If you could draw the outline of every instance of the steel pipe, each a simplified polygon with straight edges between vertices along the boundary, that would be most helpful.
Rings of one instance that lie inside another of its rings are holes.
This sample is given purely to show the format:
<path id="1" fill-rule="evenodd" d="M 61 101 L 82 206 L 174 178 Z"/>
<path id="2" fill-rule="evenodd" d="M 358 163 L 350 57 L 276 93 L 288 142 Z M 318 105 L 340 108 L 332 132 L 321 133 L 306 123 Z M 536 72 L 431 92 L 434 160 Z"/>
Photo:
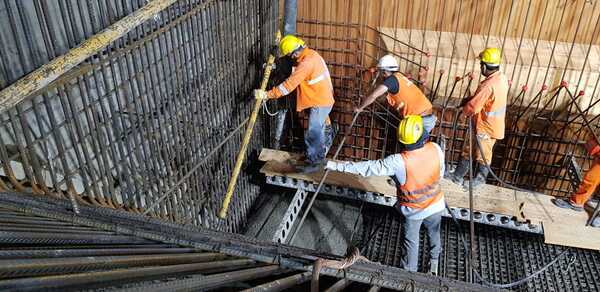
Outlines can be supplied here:
<path id="1" fill-rule="evenodd" d="M 308 281 L 312 278 L 312 271 L 297 274 L 287 277 L 273 281 L 248 289 L 241 291 L 244 292 L 275 292 L 284 290 L 289 289 L 304 283 Z"/>
<path id="2" fill-rule="evenodd" d="M 284 25 L 283 32 L 284 36 L 287 35 L 295 35 L 296 33 L 297 6 L 297 0 L 285 0 L 284 7 Z"/>

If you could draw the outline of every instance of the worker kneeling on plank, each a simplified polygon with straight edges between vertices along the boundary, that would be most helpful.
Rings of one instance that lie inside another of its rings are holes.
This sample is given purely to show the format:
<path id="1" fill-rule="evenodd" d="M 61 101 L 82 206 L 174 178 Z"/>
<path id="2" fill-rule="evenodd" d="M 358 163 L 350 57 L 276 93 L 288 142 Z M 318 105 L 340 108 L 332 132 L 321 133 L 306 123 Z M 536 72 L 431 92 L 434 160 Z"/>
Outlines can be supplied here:
<path id="1" fill-rule="evenodd" d="M 282 55 L 291 57 L 297 64 L 292 73 L 285 81 L 268 91 L 257 90 L 255 94 L 257 98 L 267 99 L 276 99 L 286 95 L 297 89 L 297 105 L 296 110 L 299 112 L 310 108 L 307 133 L 305 135 L 305 141 L 306 149 L 305 158 L 306 165 L 298 170 L 306 173 L 320 170 L 327 151 L 333 140 L 333 131 L 331 127 L 331 122 L 328 116 L 334 103 L 333 88 L 328 68 L 323 58 L 315 51 L 307 47 L 303 40 L 292 35 L 286 35 L 280 42 L 279 47 Z"/>
<path id="2" fill-rule="evenodd" d="M 364 110 L 368 106 L 377 100 L 377 98 L 387 93 L 387 100 L 389 105 L 396 109 L 401 117 L 405 117 L 409 115 L 417 115 L 422 116 L 425 131 L 429 134 L 434 127 L 437 119 L 433 113 L 433 108 L 431 103 L 419 88 L 405 76 L 399 72 L 399 63 L 393 55 L 385 55 L 378 61 L 377 69 L 382 73 L 385 78 L 382 84 L 379 85 L 370 93 L 362 104 L 354 109 L 356 113 Z"/>
<path id="3" fill-rule="evenodd" d="M 428 141 L 428 134 L 423 129 L 423 120 L 421 116 L 415 115 L 408 115 L 400 123 L 398 129 L 398 140 L 405 145 L 405 151 L 389 156 L 383 159 L 360 162 L 342 162 L 328 161 L 325 169 L 367 176 L 391 176 L 396 183 L 398 200 L 396 207 L 405 219 L 402 226 L 405 252 L 402 261 L 403 268 L 413 272 L 417 270 L 419 254 L 419 231 L 422 224 L 426 227 L 430 242 L 431 250 L 430 272 L 437 274 L 439 255 L 441 251 L 440 236 L 440 229 L 441 217 L 445 208 L 445 201 L 439 183 L 444 171 L 444 155 L 439 145 Z"/>
<path id="4" fill-rule="evenodd" d="M 584 212 L 584 204 L 587 202 L 594 209 L 599 200 L 592 198 L 597 186 L 600 184 L 600 147 L 593 137 L 592 139 L 588 140 L 585 146 L 588 154 L 594 157 L 594 161 L 592 167 L 587 171 L 576 192 L 567 199 L 559 198 L 553 200 L 553 203 L 557 206 L 562 208 L 571 209 L 575 211 Z M 596 227 L 600 227 L 600 218 L 596 218 L 591 224 Z"/>
<path id="5" fill-rule="evenodd" d="M 504 74 L 499 71 L 501 58 L 501 51 L 497 48 L 487 48 L 479 54 L 481 74 L 486 77 L 479 85 L 473 96 L 462 105 L 462 113 L 471 118 L 474 128 L 472 132 L 474 137 L 472 148 L 470 150 L 467 141 L 463 147 L 462 157 L 454 171 L 449 174 L 449 178 L 456 184 L 462 185 L 464 176 L 467 174 L 469 167 L 469 150 L 477 160 L 476 176 L 473 181 L 473 187 L 485 184 L 489 171 L 489 167 L 492 161 L 493 151 L 493 147 L 496 141 L 504 138 L 507 97 L 509 86 L 508 80 Z"/>

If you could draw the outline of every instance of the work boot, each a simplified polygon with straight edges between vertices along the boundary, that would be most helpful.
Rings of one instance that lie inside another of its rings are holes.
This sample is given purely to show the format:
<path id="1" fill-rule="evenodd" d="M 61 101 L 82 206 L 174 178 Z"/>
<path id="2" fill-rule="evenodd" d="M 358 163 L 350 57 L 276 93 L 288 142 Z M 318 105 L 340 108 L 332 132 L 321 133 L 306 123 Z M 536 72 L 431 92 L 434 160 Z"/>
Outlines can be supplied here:
<path id="1" fill-rule="evenodd" d="M 477 173 L 473 180 L 472 186 L 475 188 L 486 183 L 486 179 L 488 175 L 489 171 L 489 168 L 485 165 L 478 163 Z"/>
<path id="2" fill-rule="evenodd" d="M 339 130 L 339 126 L 336 124 L 331 123 L 333 124 L 329 125 L 326 125 L 324 131 L 326 139 L 325 142 L 326 149 L 325 154 L 329 153 L 330 147 L 332 146 L 334 139 L 337 134 Z"/>
<path id="3" fill-rule="evenodd" d="M 430 261 L 430 269 L 429 273 L 435 276 L 439 275 L 438 274 L 438 272 L 439 260 L 435 259 L 436 260 L 432 259 Z"/>
<path id="4" fill-rule="evenodd" d="M 583 207 L 582 206 L 578 206 L 576 205 L 568 199 L 560 198 L 556 198 L 558 199 L 553 199 L 552 202 L 558 207 L 566 209 L 569 209 L 580 212 L 584 211 Z"/>
<path id="5" fill-rule="evenodd" d="M 453 172 L 448 174 L 447 178 L 451 180 L 453 182 L 458 185 L 462 185 L 464 178 L 464 177 L 468 171 L 469 164 L 468 160 L 461 159 L 458 163 L 456 168 Z"/>
<path id="6" fill-rule="evenodd" d="M 598 204 L 600 199 L 593 197 L 587 201 L 585 205 L 591 209 L 592 210 L 594 210 Z"/>
<path id="7" fill-rule="evenodd" d="M 597 217 L 592 221 L 591 225 L 592 227 L 596 227 L 600 228 L 600 216 L 598 217 Z"/>
<path id="8" fill-rule="evenodd" d="M 299 173 L 307 174 L 317 172 L 323 169 L 324 165 L 324 160 L 323 160 L 319 162 L 309 162 L 308 159 L 306 165 L 304 165 L 296 166 L 296 171 Z"/>

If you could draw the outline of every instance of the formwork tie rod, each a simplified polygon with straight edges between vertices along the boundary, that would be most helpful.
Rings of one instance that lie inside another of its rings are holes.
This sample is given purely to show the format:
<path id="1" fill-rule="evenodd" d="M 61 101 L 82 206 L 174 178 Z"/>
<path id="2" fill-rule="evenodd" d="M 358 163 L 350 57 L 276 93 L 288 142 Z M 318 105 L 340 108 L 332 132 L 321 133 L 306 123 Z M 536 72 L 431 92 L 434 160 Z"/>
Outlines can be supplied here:
<path id="1" fill-rule="evenodd" d="M 252 135 L 259 111 L 264 101 L 260 99 L 256 99 L 254 105 L 243 139 L 242 144 L 237 156 L 236 161 L 227 189 L 221 210 L 219 211 L 218 218 L 225 219 L 227 215 L 229 205 L 233 196 L 238 177 L 241 170 L 241 167 L 246 155 L 246 151 Z M 275 59 L 274 53 L 270 53 L 267 63 L 264 69 L 263 78 L 260 85 L 260 90 L 266 90 L 267 85 Z M 279 43 L 281 36 L 280 30 L 276 34 L 275 42 Z"/>

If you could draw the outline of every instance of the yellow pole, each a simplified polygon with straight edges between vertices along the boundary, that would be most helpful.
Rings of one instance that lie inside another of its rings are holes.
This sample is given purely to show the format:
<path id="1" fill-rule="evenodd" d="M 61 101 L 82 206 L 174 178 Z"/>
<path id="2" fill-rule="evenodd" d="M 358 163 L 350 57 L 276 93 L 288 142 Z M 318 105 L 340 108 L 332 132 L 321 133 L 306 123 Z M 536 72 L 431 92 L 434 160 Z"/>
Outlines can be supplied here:
<path id="1" fill-rule="evenodd" d="M 0 113 L 1 113 L 14 106 L 39 90 L 42 89 L 68 71 L 81 63 L 91 56 L 121 37 L 131 30 L 150 19 L 155 15 L 168 7 L 178 0 L 156 0 L 150 2 L 144 6 L 101 31 L 83 42 L 65 54 L 58 57 L 22 78 L 0 92 Z"/>
<path id="2" fill-rule="evenodd" d="M 227 215 L 229 205 L 231 201 L 244 158 L 245 159 L 247 147 L 250 141 L 259 111 L 262 104 L 263 100 L 256 100 L 244 135 L 242 144 L 237 156 L 235 165 L 227 190 L 225 197 L 223 201 L 223 205 L 218 215 L 221 219 L 225 219 Z M 267 61 L 267 64 L 264 70 L 263 78 L 261 82 L 260 89 L 265 90 L 268 82 L 275 59 L 274 55 L 270 54 Z M 281 36 L 280 32 L 277 30 L 276 37 L 276 43 L 279 43 Z"/>

